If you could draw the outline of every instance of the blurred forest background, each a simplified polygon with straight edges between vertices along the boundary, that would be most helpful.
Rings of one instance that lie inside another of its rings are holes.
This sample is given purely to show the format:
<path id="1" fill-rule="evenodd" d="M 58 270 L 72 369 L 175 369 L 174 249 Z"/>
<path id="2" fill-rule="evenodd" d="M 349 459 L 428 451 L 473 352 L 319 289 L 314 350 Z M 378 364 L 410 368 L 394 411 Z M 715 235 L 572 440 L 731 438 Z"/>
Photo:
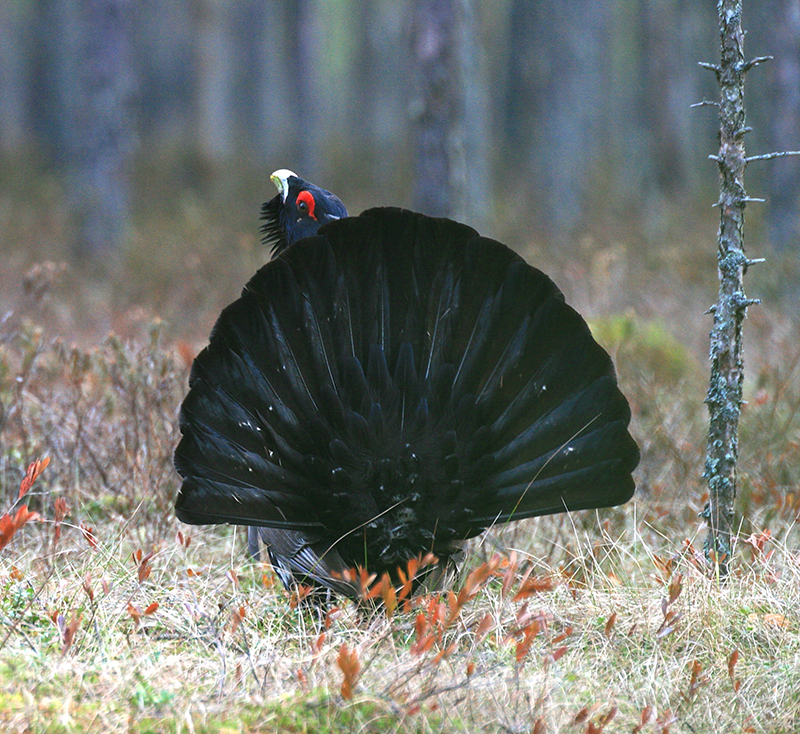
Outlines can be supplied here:
<path id="1" fill-rule="evenodd" d="M 493 2 L 258 0 L 3 0 L 0 13 L 0 251 L 8 266 L 0 281 L 0 306 L 12 300 L 22 278 L 31 293 L 59 283 L 84 304 L 60 318 L 77 326 L 97 306 L 98 313 L 137 305 L 166 312 L 173 321 L 220 304 L 207 302 L 210 290 L 220 291 L 223 304 L 267 254 L 259 249 L 256 216 L 261 202 L 275 195 L 267 176 L 284 166 L 338 194 L 354 214 L 371 205 L 397 205 L 454 216 L 517 248 L 538 265 L 567 271 L 563 286 L 579 306 L 597 307 L 581 286 L 586 271 L 601 272 L 607 307 L 660 311 L 641 291 L 659 300 L 651 280 L 630 275 L 631 268 L 670 278 L 676 290 L 701 281 L 700 313 L 714 298 L 717 170 L 707 156 L 716 152 L 716 110 L 690 105 L 717 97 L 715 78 L 697 62 L 718 60 L 715 3 L 680 0 L 497 0 Z M 777 59 L 748 77 L 749 155 L 800 147 L 800 1 L 775 0 L 746 4 L 747 56 L 771 54 Z M 768 255 L 770 263 L 755 275 L 757 295 L 793 306 L 800 248 L 800 159 L 791 158 L 749 166 L 748 193 L 767 202 L 750 206 L 746 242 L 750 256 Z M 88 273 L 98 288 L 86 295 Z M 102 328 L 120 325 L 98 316 Z"/>
<path id="2" fill-rule="evenodd" d="M 0 556 L 0 731 L 442 731 L 567 731 L 609 731 L 800 732 L 800 157 L 751 163 L 745 179 L 749 197 L 745 241 L 748 256 L 767 260 L 746 273 L 747 296 L 760 299 L 745 321 L 745 400 L 740 429 L 736 508 L 739 564 L 726 585 L 710 582 L 703 557 L 709 334 L 717 291 L 718 168 L 717 109 L 718 87 L 713 73 L 697 64 L 720 60 L 716 2 L 710 0 L 0 0 L 0 512 L 36 511 L 45 520 L 22 527 Z M 631 430 L 641 449 L 636 499 L 619 509 L 555 515 L 492 529 L 471 546 L 476 565 L 498 549 L 515 559 L 463 615 L 438 595 L 385 623 L 349 612 L 326 631 L 292 611 L 266 570 L 245 558 L 240 528 L 183 526 L 175 519 L 177 410 L 186 393 L 190 367 L 221 311 L 269 256 L 259 236 L 259 207 L 277 193 L 268 176 L 285 167 L 339 195 L 353 215 L 376 204 L 402 206 L 461 219 L 512 247 L 552 277 L 610 353 L 632 412 Z M 747 76 L 748 155 L 800 149 L 800 0 L 744 0 L 745 57 L 775 56 Z M 40 458 L 50 462 L 36 488 L 18 499 L 25 468 Z M 354 703 L 338 697 L 342 677 L 363 663 Z M 519 573 L 525 596 L 506 593 Z"/>

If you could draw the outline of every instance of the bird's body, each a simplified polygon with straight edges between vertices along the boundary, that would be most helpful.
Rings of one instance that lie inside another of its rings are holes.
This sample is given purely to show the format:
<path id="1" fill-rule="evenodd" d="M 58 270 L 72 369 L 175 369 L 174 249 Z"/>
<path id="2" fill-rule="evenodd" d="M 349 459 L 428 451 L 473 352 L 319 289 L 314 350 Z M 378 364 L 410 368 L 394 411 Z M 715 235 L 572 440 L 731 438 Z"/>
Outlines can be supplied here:
<path id="1" fill-rule="evenodd" d="M 339 209 L 318 235 L 294 241 L 291 232 L 280 254 L 250 280 L 239 299 L 222 312 L 207 346 L 195 361 L 181 415 L 182 438 L 175 461 L 184 482 L 175 505 L 179 519 L 191 523 L 233 523 L 253 526 L 251 548 L 257 548 L 260 533 L 285 584 L 301 582 L 353 595 L 353 587 L 339 577 L 345 568 L 357 565 L 392 574 L 410 558 L 430 551 L 444 561 L 464 542 L 495 523 L 558 512 L 616 505 L 631 498 L 638 451 L 628 432 L 629 405 L 618 389 L 611 360 L 550 279 L 507 248 L 458 223 L 386 207 L 348 218 Z M 291 197 L 288 175 L 280 196 Z"/>

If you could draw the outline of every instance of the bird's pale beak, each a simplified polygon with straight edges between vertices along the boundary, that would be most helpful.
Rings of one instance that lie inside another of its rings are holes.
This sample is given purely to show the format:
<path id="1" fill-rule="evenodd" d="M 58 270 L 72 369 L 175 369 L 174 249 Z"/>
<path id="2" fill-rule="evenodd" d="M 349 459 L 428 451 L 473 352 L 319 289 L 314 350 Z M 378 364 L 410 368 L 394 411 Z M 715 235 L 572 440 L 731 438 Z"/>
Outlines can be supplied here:
<path id="1" fill-rule="evenodd" d="M 286 201 L 288 195 L 289 187 L 288 178 L 293 177 L 297 178 L 297 174 L 287 169 L 279 169 L 271 174 L 270 178 L 271 180 L 278 190 L 284 202 Z"/>

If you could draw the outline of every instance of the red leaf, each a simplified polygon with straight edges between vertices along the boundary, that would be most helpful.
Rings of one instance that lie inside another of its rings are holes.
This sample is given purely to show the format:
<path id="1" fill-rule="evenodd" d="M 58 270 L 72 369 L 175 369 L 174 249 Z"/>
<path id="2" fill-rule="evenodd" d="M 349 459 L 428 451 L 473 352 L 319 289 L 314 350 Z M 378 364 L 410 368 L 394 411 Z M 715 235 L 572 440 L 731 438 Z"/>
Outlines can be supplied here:
<path id="1" fill-rule="evenodd" d="M 360 566 L 354 569 L 349 569 L 344 572 L 344 578 L 352 582 L 356 582 L 360 588 L 360 594 L 362 598 L 367 598 L 370 590 L 371 586 L 377 577 L 377 574 L 371 574 L 363 567 Z"/>
<path id="2" fill-rule="evenodd" d="M 665 559 L 653 553 L 652 558 L 654 564 L 660 573 L 662 582 L 666 582 L 671 575 L 675 560 L 674 558 Z"/>
<path id="3" fill-rule="evenodd" d="M 682 589 L 682 583 L 683 575 L 679 574 L 669 583 L 669 599 L 668 604 L 670 605 L 674 603 L 680 593 Z"/>
<path id="4" fill-rule="evenodd" d="M 128 614 L 132 617 L 134 621 L 136 626 L 138 627 L 139 621 L 142 615 L 140 609 L 135 605 L 131 602 L 128 602 L 127 608 Z"/>
<path id="5" fill-rule="evenodd" d="M 728 664 L 727 662 L 729 676 L 733 681 L 735 668 L 739 657 L 739 653 L 738 649 L 732 652 L 728 659 Z"/>
<path id="6" fill-rule="evenodd" d="M 292 591 L 290 601 L 290 609 L 297 609 L 300 603 L 310 595 L 312 591 L 312 587 L 304 584 L 297 584 Z"/>
<path id="7" fill-rule="evenodd" d="M 433 659 L 433 664 L 436 665 L 440 663 L 442 659 L 449 657 L 453 653 L 456 648 L 456 643 L 451 643 L 446 649 L 440 650 L 437 654 Z"/>
<path id="8" fill-rule="evenodd" d="M 614 719 L 618 711 L 617 706 L 614 706 L 600 718 L 599 725 L 603 728 Z"/>
<path id="9" fill-rule="evenodd" d="M 415 619 L 415 631 L 417 640 L 419 640 L 425 633 L 428 630 L 429 624 L 425 616 L 422 612 L 419 612 Z"/>
<path id="10" fill-rule="evenodd" d="M 89 598 L 91 603 L 94 599 L 94 593 L 93 589 L 91 585 L 91 576 L 88 572 L 83 580 L 82 586 L 84 590 Z"/>
<path id="11" fill-rule="evenodd" d="M 486 637 L 493 624 L 493 619 L 491 615 L 487 613 L 483 617 L 478 626 L 475 633 L 477 642 L 481 642 Z"/>
<path id="12" fill-rule="evenodd" d="M 518 559 L 516 551 L 512 550 L 509 555 L 505 570 L 502 575 L 501 597 L 505 598 L 509 593 L 517 574 L 518 568 Z"/>
<path id="13" fill-rule="evenodd" d="M 566 639 L 571 635 L 573 630 L 572 627 L 567 627 L 562 633 L 557 636 L 552 640 L 552 644 L 557 644 L 564 641 Z"/>
<path id="14" fill-rule="evenodd" d="M 702 672 L 702 665 L 698 660 L 694 660 L 692 664 L 692 670 L 690 678 L 690 682 L 688 692 L 688 696 L 692 696 L 700 688 L 708 683 L 708 676 Z"/>
<path id="15" fill-rule="evenodd" d="M 232 613 L 230 628 L 231 635 L 234 634 L 238 628 L 242 620 L 242 618 L 235 609 Z"/>
<path id="16" fill-rule="evenodd" d="M 16 513 L 12 516 L 7 513 L 0 517 L 0 550 L 2 550 L 10 541 L 16 532 L 29 521 L 37 520 L 40 517 L 38 513 L 29 511 L 27 505 L 22 505 L 17 509 Z"/>
<path id="17" fill-rule="evenodd" d="M 496 567 L 499 565 L 499 557 L 496 556 L 488 562 L 482 564 L 473 570 L 468 576 L 459 592 L 457 599 L 458 606 L 462 606 L 475 597 L 485 584 Z M 496 557 L 498 560 L 493 567 L 492 562 Z"/>
<path id="18" fill-rule="evenodd" d="M 533 640 L 539 633 L 541 628 L 539 622 L 534 619 L 523 631 L 523 639 L 517 643 L 516 650 L 516 659 L 517 663 L 521 663 L 530 650 Z"/>
<path id="19" fill-rule="evenodd" d="M 361 666 L 356 649 L 350 651 L 344 642 L 340 649 L 337 659 L 337 665 L 343 673 L 344 677 L 341 689 L 341 695 L 346 700 L 352 699 L 353 695 L 353 688 L 356 682 Z"/>
<path id="20" fill-rule="evenodd" d="M 588 707 L 584 707 L 574 716 L 572 724 L 580 724 L 586 721 L 590 714 L 590 710 Z"/>
<path id="21" fill-rule="evenodd" d="M 397 595 L 394 587 L 389 580 L 383 587 L 381 594 L 384 603 L 386 616 L 388 620 L 392 617 L 397 607 Z"/>
<path id="22" fill-rule="evenodd" d="M 311 648 L 312 656 L 314 658 L 318 657 L 322 650 L 322 647 L 328 635 L 324 632 L 320 632 L 320 633 L 312 644 Z"/>
<path id="23" fill-rule="evenodd" d="M 656 726 L 658 727 L 661 734 L 668 734 L 672 725 L 678 720 L 676 716 L 669 711 L 667 711 L 664 715 L 656 720 Z"/>
<path id="24" fill-rule="evenodd" d="M 138 563 L 137 574 L 140 585 L 150 576 L 152 570 L 152 566 L 149 562 L 155 553 L 152 551 L 145 556 L 142 555 L 141 549 L 134 554 L 134 560 Z"/>
<path id="25" fill-rule="evenodd" d="M 84 537 L 87 541 L 92 549 L 97 549 L 98 545 L 98 540 L 91 527 L 85 526 L 82 522 L 80 525 L 80 529 Z"/>
<path id="26" fill-rule="evenodd" d="M 153 602 L 144 610 L 143 615 L 146 616 L 152 615 L 159 607 L 159 602 Z"/>
<path id="27" fill-rule="evenodd" d="M 61 526 L 64 518 L 68 512 L 69 509 L 66 500 L 62 497 L 60 497 L 55 500 L 54 507 L 54 515 L 53 538 L 54 545 L 58 543 L 61 535 Z"/>
<path id="28" fill-rule="evenodd" d="M 44 459 L 33 461 L 28 467 L 25 476 L 22 481 L 19 490 L 18 499 L 28 492 L 32 485 L 48 465 L 50 461 L 49 457 L 45 457 Z"/>
<path id="29" fill-rule="evenodd" d="M 65 517 L 69 511 L 69 507 L 67 502 L 65 498 L 60 497 L 55 500 L 54 507 L 54 520 L 58 523 L 62 522 Z"/>
<path id="30" fill-rule="evenodd" d="M 422 559 L 418 557 L 408 559 L 406 573 L 398 567 L 398 575 L 402 584 L 397 596 L 401 600 L 410 598 L 413 590 L 413 582 L 420 567 L 421 569 Z"/>
<path id="31" fill-rule="evenodd" d="M 419 568 L 420 569 L 424 568 L 431 565 L 435 565 L 439 563 L 439 558 L 432 553 L 433 552 L 429 552 L 424 555 L 420 561 Z"/>
<path id="32" fill-rule="evenodd" d="M 433 646 L 436 640 L 436 633 L 431 632 L 424 635 L 410 647 L 411 655 L 418 656 L 430 650 Z"/>
<path id="33" fill-rule="evenodd" d="M 551 591 L 555 586 L 555 580 L 551 577 L 536 576 L 527 579 L 521 584 L 513 600 L 518 601 L 535 594 Z"/>
<path id="34" fill-rule="evenodd" d="M 63 630 L 62 637 L 62 658 L 74 642 L 75 635 L 79 626 L 82 616 L 83 615 L 73 613 L 73 616 L 68 625 L 67 624 Z"/>
<path id="35" fill-rule="evenodd" d="M 640 723 L 636 725 L 632 731 L 632 734 L 640 734 L 646 725 L 652 721 L 655 717 L 655 712 L 653 706 L 646 706 L 642 711 L 640 721 Z"/>
<path id="36" fill-rule="evenodd" d="M 753 547 L 755 556 L 761 555 L 765 546 L 771 539 L 771 533 L 768 528 L 757 534 L 752 534 L 744 541 Z"/>
<path id="37" fill-rule="evenodd" d="M 617 616 L 616 611 L 610 615 L 605 624 L 604 631 L 606 637 L 610 637 L 614 626 L 616 622 Z"/>
<path id="38" fill-rule="evenodd" d="M 324 621 L 324 627 L 326 630 L 331 628 L 333 622 L 336 618 L 340 617 L 342 612 L 342 608 L 337 606 L 329 608 L 326 614 Z"/>

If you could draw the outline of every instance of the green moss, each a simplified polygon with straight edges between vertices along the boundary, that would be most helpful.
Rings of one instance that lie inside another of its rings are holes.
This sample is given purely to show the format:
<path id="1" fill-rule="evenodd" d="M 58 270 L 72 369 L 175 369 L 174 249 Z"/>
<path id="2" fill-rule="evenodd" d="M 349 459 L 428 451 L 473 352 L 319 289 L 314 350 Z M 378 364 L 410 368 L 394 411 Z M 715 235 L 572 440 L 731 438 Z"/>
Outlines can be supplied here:
<path id="1" fill-rule="evenodd" d="M 659 320 L 643 320 L 631 313 L 624 313 L 610 316 L 592 321 L 590 327 L 596 340 L 615 356 L 618 364 L 626 362 L 635 364 L 638 371 L 650 371 L 656 380 L 675 384 L 688 377 L 693 371 L 695 364 L 686 347 L 672 335 L 665 324 Z"/>

